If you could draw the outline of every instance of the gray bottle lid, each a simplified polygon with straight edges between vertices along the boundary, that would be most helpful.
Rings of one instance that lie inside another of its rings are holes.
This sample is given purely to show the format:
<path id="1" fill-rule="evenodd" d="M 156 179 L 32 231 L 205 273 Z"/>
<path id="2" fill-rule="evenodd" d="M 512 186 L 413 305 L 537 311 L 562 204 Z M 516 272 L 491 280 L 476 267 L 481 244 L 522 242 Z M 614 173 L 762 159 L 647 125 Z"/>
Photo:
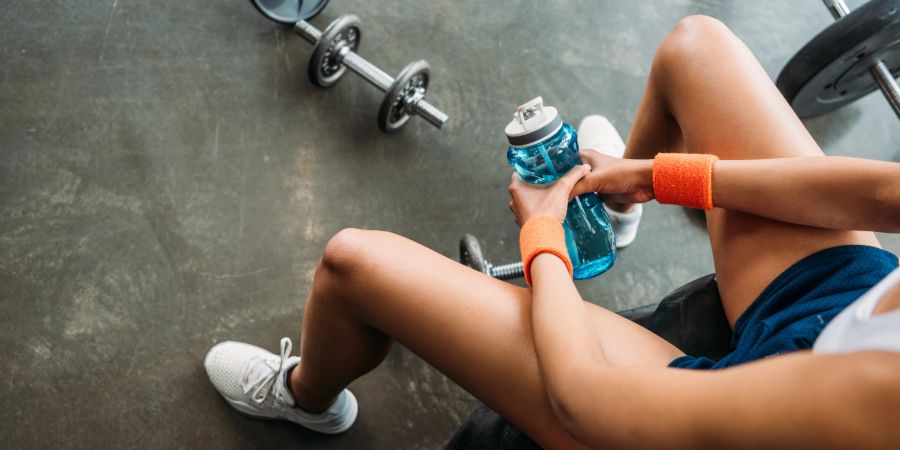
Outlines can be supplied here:
<path id="1" fill-rule="evenodd" d="M 517 147 L 526 147 L 539 142 L 553 135 L 561 128 L 563 123 L 556 108 L 551 106 L 544 106 L 542 97 L 538 97 L 516 108 L 514 119 L 506 126 L 505 131 L 510 145 Z"/>

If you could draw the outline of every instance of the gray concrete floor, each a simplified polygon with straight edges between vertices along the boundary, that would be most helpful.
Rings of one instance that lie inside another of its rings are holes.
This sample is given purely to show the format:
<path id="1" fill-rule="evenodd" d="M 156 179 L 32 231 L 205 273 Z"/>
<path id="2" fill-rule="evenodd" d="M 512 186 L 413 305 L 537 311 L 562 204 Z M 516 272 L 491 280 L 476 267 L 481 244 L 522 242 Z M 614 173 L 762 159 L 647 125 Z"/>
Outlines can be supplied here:
<path id="1" fill-rule="evenodd" d="M 352 385 L 361 402 L 361 419 L 345 436 L 324 437 L 284 423 L 252 421 L 231 411 L 216 394 L 201 368 L 202 355 L 217 341 L 234 338 L 275 349 L 280 336 L 296 337 L 315 263 L 330 235 L 347 226 L 392 230 L 455 258 L 457 241 L 465 231 L 479 235 L 492 260 L 514 259 L 517 231 L 505 207 L 508 176 L 502 130 L 515 105 L 541 94 L 572 122 L 589 113 L 604 113 L 627 134 L 657 45 L 679 17 L 700 12 L 720 18 L 747 42 L 773 77 L 793 53 L 832 20 L 818 0 L 749 2 L 713 1 L 632 2 L 591 0 L 492 2 L 470 0 L 449 2 L 335 0 L 312 22 L 322 27 L 342 13 L 355 13 L 364 20 L 362 54 L 393 74 L 414 59 L 427 58 L 434 67 L 430 99 L 452 117 L 444 132 L 417 121 L 395 135 L 380 134 L 375 123 L 381 95 L 351 74 L 330 90 L 315 89 L 305 78 L 309 46 L 290 32 L 263 19 L 246 1 L 151 2 L 130 0 L 10 1 L 0 5 L 0 370 L 0 448 L 279 448 L 434 448 L 443 445 L 474 404 L 474 399 L 406 350 L 397 349 L 377 371 Z M 578 285 L 585 296 L 614 310 L 653 302 L 670 290 L 713 269 L 701 222 L 682 209 L 650 204 L 638 239 L 608 275 Z M 806 123 L 827 153 L 900 161 L 900 127 L 884 100 L 876 93 L 837 112 Z M 898 252 L 900 239 L 885 236 L 885 247 Z"/>

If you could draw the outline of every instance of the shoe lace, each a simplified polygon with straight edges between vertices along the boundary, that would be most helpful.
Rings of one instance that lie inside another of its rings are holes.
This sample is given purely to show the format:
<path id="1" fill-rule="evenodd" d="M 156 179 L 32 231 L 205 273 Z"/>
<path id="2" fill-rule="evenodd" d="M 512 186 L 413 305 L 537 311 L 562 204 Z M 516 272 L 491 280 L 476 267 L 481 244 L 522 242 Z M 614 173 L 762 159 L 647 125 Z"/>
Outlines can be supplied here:
<path id="1" fill-rule="evenodd" d="M 277 398 L 284 400 L 283 389 L 279 389 L 280 385 L 279 380 L 283 379 L 292 347 L 291 339 L 285 337 L 280 340 L 281 354 L 277 363 L 272 359 L 258 356 L 251 359 L 245 367 L 241 379 L 241 384 L 244 394 L 250 394 L 250 399 L 259 406 L 268 398 L 269 394 L 274 392 Z"/>

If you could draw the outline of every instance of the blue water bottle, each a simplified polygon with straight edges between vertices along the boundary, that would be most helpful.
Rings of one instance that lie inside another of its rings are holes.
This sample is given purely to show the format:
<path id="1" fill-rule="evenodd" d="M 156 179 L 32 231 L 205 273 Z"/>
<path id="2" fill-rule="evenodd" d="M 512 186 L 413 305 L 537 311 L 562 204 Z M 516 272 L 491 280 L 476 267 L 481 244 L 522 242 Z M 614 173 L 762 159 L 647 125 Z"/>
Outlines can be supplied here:
<path id="1" fill-rule="evenodd" d="M 561 119 L 556 108 L 544 105 L 540 96 L 517 108 L 514 117 L 505 130 L 509 145 L 507 153 L 508 161 L 523 181 L 533 184 L 553 183 L 574 167 L 582 163 L 575 130 Z M 594 193 L 586 193 L 573 198 L 568 204 L 566 217 L 563 223 L 567 248 L 573 267 L 574 278 L 580 280 L 592 278 L 605 272 L 611 268 L 616 259 L 615 236 L 599 196 Z"/>

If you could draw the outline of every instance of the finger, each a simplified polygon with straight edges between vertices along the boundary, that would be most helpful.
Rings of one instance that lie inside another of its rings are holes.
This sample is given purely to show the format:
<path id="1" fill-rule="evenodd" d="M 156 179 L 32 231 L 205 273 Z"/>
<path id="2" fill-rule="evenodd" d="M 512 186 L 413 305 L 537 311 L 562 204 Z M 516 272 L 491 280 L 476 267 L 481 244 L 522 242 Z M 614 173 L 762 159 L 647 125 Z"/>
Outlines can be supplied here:
<path id="1" fill-rule="evenodd" d="M 581 149 L 580 154 L 582 160 L 586 163 L 595 166 L 597 165 L 596 162 L 601 155 L 599 152 L 593 149 Z"/>
<path id="2" fill-rule="evenodd" d="M 563 190 L 567 193 L 571 191 L 578 181 L 582 179 L 590 172 L 591 168 L 588 164 L 583 164 L 572 169 L 568 172 L 555 183 L 554 187 L 558 189 Z"/>
<path id="3" fill-rule="evenodd" d="M 508 192 L 512 195 L 514 191 L 522 182 L 515 172 L 514 172 L 511 177 L 510 183 L 508 187 Z"/>
<path id="4" fill-rule="evenodd" d="M 577 181 L 570 192 L 570 198 L 576 195 L 592 192 L 599 192 L 600 186 L 604 179 L 608 177 L 608 171 L 594 169 L 595 166 L 591 166 L 590 172 L 582 178 Z"/>
<path id="5" fill-rule="evenodd" d="M 570 192 L 569 197 L 570 199 L 578 195 L 590 192 L 596 192 L 596 186 L 594 180 L 590 179 L 591 175 L 588 175 L 577 182 Z"/>

